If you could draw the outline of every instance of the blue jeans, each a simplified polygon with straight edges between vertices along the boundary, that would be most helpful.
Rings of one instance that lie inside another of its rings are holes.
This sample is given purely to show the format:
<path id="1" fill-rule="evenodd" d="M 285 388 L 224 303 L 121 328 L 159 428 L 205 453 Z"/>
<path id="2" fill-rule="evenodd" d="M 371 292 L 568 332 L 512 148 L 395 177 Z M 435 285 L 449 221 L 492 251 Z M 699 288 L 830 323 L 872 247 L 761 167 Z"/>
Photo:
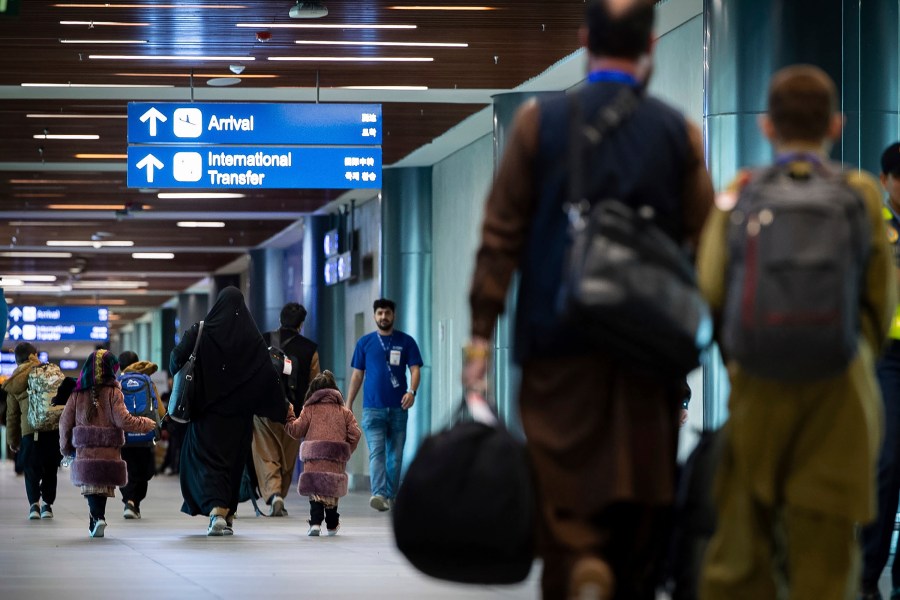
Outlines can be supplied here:
<path id="1" fill-rule="evenodd" d="M 377 495 L 392 500 L 397 493 L 402 465 L 403 448 L 405 443 L 408 411 L 398 408 L 363 408 L 362 427 L 365 433 L 369 454 L 372 495 Z"/>

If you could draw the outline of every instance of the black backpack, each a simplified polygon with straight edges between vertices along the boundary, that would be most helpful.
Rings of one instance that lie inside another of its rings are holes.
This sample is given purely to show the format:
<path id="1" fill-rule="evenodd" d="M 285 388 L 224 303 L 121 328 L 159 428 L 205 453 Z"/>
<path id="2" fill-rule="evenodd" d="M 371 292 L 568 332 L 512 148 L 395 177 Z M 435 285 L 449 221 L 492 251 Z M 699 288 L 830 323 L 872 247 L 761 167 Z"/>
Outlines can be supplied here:
<path id="1" fill-rule="evenodd" d="M 806 380 L 833 376 L 843 371 L 856 354 L 860 327 L 859 315 L 871 234 L 864 201 L 846 181 L 838 165 L 814 164 L 808 176 L 793 176 L 787 167 L 778 165 L 756 172 L 744 187 L 731 214 L 728 235 L 727 295 L 723 315 L 723 349 L 748 372 L 757 376 L 781 380 Z"/>
<path id="2" fill-rule="evenodd" d="M 298 336 L 293 335 L 282 341 L 279 329 L 270 333 L 269 351 L 273 364 L 278 372 L 287 401 L 294 405 L 297 398 L 299 360 L 295 356 L 289 355 L 283 350 L 288 344 Z M 284 368 L 286 359 L 292 362 L 291 372 L 288 376 L 284 372 Z M 301 393 L 305 393 L 304 389 Z"/>

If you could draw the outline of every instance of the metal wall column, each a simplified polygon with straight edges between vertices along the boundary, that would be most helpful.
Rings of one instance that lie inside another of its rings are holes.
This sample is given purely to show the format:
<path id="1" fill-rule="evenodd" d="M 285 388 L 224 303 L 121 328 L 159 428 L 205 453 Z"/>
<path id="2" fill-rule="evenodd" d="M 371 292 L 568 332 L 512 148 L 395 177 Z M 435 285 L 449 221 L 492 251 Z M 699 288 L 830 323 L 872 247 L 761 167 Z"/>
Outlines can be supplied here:
<path id="1" fill-rule="evenodd" d="M 185 330 L 190 328 L 193 324 L 205 318 L 207 313 L 208 294 L 201 294 L 183 293 L 178 295 L 178 302 L 176 322 L 176 331 L 179 341 Z"/>
<path id="2" fill-rule="evenodd" d="M 247 301 L 248 306 L 260 332 L 275 330 L 279 325 L 280 312 L 285 302 L 284 297 L 283 250 L 278 248 L 263 248 L 250 251 L 249 289 Z"/>
<path id="3" fill-rule="evenodd" d="M 432 174 L 429 168 L 388 169 L 383 172 L 382 207 L 382 250 L 381 271 L 382 295 L 395 301 L 397 305 L 396 328 L 412 336 L 416 341 L 422 354 L 424 365 L 421 370 L 421 381 L 416 403 L 411 411 L 405 453 L 407 465 L 417 449 L 422 439 L 430 433 L 431 414 L 432 284 Z"/>

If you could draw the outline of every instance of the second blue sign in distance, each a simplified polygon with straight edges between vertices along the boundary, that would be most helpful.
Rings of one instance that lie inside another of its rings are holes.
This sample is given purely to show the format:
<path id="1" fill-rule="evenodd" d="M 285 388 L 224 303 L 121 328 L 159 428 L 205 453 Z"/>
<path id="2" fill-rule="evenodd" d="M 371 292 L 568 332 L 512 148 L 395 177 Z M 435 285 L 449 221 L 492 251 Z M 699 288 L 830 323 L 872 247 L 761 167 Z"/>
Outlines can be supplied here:
<path id="1" fill-rule="evenodd" d="M 380 145 L 382 140 L 381 104 L 225 103 L 133 103 L 128 104 L 128 144 L 173 144 L 267 145 L 272 144 L 307 145 Z"/>

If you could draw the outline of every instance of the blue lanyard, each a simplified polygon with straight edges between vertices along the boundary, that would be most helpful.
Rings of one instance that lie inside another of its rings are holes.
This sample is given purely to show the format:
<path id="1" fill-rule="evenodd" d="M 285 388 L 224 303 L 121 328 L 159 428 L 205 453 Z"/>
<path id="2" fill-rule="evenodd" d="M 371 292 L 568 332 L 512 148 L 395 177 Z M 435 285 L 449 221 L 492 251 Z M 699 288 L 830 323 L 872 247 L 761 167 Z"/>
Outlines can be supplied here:
<path id="1" fill-rule="evenodd" d="M 822 160 L 820 156 L 812 152 L 788 152 L 778 156 L 775 163 L 779 166 L 784 166 L 793 162 L 803 161 L 812 163 L 819 166 L 822 166 Z"/>
<path id="2" fill-rule="evenodd" d="M 592 83 L 607 82 L 622 83 L 637 88 L 641 86 L 640 82 L 632 75 L 626 72 L 613 70 L 599 70 L 588 73 L 588 81 Z"/>

